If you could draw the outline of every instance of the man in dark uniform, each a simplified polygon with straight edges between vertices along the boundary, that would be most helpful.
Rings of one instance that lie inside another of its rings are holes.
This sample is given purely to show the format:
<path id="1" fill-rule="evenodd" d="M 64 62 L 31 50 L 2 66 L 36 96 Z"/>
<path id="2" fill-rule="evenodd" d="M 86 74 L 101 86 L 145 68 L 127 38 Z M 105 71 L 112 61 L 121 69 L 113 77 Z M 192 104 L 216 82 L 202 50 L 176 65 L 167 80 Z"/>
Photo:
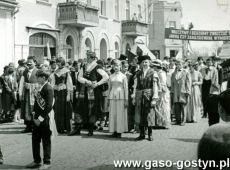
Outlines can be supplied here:
<path id="1" fill-rule="evenodd" d="M 51 152 L 51 134 L 52 132 L 50 126 L 50 121 L 51 117 L 50 114 L 52 110 L 53 106 L 54 92 L 52 87 L 48 82 L 49 75 L 48 71 L 38 70 L 36 76 L 37 74 L 37 78 L 38 82 L 41 86 L 41 87 L 35 94 L 35 100 L 33 117 L 34 126 L 32 134 L 32 143 L 33 157 L 34 161 L 31 164 L 27 165 L 27 168 L 31 168 L 48 169 L 51 165 L 50 166 Z M 41 166 L 40 145 L 42 139 L 42 141 L 44 158 L 43 161 L 43 166 Z"/>

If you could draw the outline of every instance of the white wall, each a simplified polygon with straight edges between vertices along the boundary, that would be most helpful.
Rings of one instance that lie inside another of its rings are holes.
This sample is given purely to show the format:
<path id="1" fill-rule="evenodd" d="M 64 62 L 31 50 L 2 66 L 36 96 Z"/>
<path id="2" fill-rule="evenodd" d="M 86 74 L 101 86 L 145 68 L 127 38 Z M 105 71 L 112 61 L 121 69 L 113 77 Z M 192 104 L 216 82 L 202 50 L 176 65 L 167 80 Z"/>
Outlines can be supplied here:
<path id="1" fill-rule="evenodd" d="M 9 64 L 9 62 L 12 62 L 13 58 L 13 29 L 12 31 L 13 25 L 13 21 L 11 17 L 11 13 L 10 11 L 2 10 L 0 8 L 0 62 L 0 74 L 4 73 L 3 72 L 3 68 L 4 66 Z"/>

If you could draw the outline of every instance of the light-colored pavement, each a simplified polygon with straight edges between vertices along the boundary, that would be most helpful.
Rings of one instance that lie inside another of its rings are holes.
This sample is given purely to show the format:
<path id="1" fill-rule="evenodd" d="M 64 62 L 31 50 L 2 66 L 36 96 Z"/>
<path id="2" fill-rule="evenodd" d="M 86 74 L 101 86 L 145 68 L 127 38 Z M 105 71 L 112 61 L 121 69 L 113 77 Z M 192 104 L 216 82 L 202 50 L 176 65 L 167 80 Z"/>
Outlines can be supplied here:
<path id="1" fill-rule="evenodd" d="M 57 136 L 52 142 L 52 170 L 66 170 L 85 169 L 108 170 L 114 169 L 113 160 L 169 160 L 173 161 L 182 160 L 191 160 L 196 159 L 197 145 L 203 133 L 208 127 L 207 119 L 203 119 L 198 123 L 191 123 L 181 126 L 173 125 L 170 130 L 153 130 L 154 141 L 150 142 L 146 140 L 142 141 L 136 141 L 134 140 L 139 134 L 131 134 L 127 133 L 120 139 L 109 138 L 110 133 L 105 132 L 95 132 L 94 137 L 88 137 L 84 131 L 83 132 L 82 136 Z M 4 156 L 4 165 L 0 165 L 0 169 L 24 169 L 24 166 L 32 161 L 31 134 L 21 134 L 20 132 L 23 128 L 22 124 L 11 123 L 9 124 L 0 124 L 0 144 L 2 148 Z"/>

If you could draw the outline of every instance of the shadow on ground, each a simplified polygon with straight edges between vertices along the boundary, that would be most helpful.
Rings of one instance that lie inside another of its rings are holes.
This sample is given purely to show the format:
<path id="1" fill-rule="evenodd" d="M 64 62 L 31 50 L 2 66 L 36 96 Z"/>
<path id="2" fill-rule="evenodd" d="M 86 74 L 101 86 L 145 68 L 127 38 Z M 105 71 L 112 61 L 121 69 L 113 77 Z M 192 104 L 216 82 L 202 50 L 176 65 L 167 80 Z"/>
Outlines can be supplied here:
<path id="1" fill-rule="evenodd" d="M 14 165 L 10 165 L 5 164 L 1 165 L 0 164 L 0 169 L 9 169 L 13 170 L 20 169 L 25 169 L 25 166 Z"/>
<path id="2" fill-rule="evenodd" d="M 171 139 L 180 141 L 184 142 L 195 143 L 199 143 L 200 139 L 196 139 L 186 138 L 169 138 Z"/>
<path id="3" fill-rule="evenodd" d="M 19 127 L 0 127 L 1 130 L 9 130 L 14 129 L 17 130 L 15 129 L 21 130 L 25 128 L 26 127 L 21 127 L 23 126 Z"/>
<path id="4" fill-rule="evenodd" d="M 133 137 L 127 137 L 115 138 L 110 136 L 112 135 L 102 134 L 95 134 L 92 136 L 87 136 L 87 134 L 84 134 L 80 136 L 83 138 L 90 138 L 99 139 L 113 141 L 128 141 L 133 142 L 131 141 L 136 142 L 135 138 Z"/>
<path id="5" fill-rule="evenodd" d="M 0 134 L 21 134 L 21 131 L 0 131 Z"/>

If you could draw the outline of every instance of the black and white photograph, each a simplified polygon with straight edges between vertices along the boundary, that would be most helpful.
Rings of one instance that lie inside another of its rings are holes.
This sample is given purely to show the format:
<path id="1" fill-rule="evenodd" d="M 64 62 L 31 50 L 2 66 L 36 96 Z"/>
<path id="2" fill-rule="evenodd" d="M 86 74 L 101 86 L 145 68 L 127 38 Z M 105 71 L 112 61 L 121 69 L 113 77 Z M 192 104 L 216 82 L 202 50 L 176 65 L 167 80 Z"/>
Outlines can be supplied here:
<path id="1" fill-rule="evenodd" d="M 25 170 L 29 169 L 44 170 L 127 170 L 230 170 L 230 0 L 0 0 L 0 169 L 15 170 Z"/>

